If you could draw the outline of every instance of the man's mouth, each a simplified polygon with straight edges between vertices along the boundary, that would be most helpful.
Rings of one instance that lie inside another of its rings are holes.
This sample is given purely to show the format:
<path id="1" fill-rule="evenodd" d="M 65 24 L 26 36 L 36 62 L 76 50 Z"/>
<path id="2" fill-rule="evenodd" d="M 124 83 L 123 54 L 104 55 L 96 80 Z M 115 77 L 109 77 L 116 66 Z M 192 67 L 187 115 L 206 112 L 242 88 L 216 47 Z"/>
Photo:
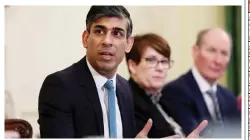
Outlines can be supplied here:
<path id="1" fill-rule="evenodd" d="M 114 53 L 106 51 L 102 51 L 98 54 L 100 54 L 102 59 L 107 60 L 111 60 L 114 55 Z"/>
<path id="2" fill-rule="evenodd" d="M 101 55 L 113 56 L 115 54 L 108 52 L 100 52 Z"/>

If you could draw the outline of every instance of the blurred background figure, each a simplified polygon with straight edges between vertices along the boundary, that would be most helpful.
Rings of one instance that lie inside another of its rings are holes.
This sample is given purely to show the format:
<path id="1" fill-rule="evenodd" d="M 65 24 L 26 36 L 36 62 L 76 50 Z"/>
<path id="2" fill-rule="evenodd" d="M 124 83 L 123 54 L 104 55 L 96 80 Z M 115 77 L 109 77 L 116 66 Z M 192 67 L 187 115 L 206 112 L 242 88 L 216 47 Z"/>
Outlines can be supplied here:
<path id="1" fill-rule="evenodd" d="M 196 42 L 193 48 L 192 54 L 194 60 L 194 64 L 190 70 L 173 81 L 167 84 L 163 91 L 164 95 L 163 100 L 164 105 L 169 107 L 169 111 L 170 113 L 182 127 L 185 133 L 186 134 L 190 133 L 203 119 L 210 120 L 209 123 L 210 128 L 204 133 L 204 137 L 221 138 L 230 138 L 235 137 L 240 138 L 241 134 L 241 114 L 237 102 L 236 94 L 217 83 L 218 79 L 222 77 L 226 70 L 230 59 L 232 47 L 232 41 L 230 35 L 222 29 L 218 28 L 210 28 L 201 31 L 198 33 Z"/>
<path id="2" fill-rule="evenodd" d="M 10 92 L 6 90 L 5 91 L 5 119 L 16 118 L 18 117 L 16 111 L 16 109 L 14 101 L 12 96 Z"/>
<path id="3" fill-rule="evenodd" d="M 9 91 L 5 90 L 5 123 L 4 127 L 5 127 L 4 133 L 4 137 L 7 138 L 32 138 L 33 130 L 33 129 L 30 123 L 27 121 L 19 118 L 19 114 L 16 108 L 16 105 L 13 98 L 11 93 Z"/>
<path id="4" fill-rule="evenodd" d="M 135 119 L 136 120 L 137 132 L 139 132 L 144 126 L 149 118 L 151 118 L 153 122 L 153 126 L 148 134 L 148 137 L 153 138 L 160 138 L 177 134 L 183 137 L 184 135 L 181 128 L 169 114 L 166 106 L 162 106 L 161 99 L 162 94 L 161 93 L 162 87 L 164 86 L 167 76 L 168 71 L 173 64 L 173 60 L 171 60 L 171 50 L 169 45 L 167 41 L 160 36 L 152 33 L 147 33 L 149 34 L 137 35 L 134 38 L 134 44 L 131 51 L 126 54 L 126 58 L 129 71 L 130 75 L 129 83 L 132 89 L 134 101 Z"/>

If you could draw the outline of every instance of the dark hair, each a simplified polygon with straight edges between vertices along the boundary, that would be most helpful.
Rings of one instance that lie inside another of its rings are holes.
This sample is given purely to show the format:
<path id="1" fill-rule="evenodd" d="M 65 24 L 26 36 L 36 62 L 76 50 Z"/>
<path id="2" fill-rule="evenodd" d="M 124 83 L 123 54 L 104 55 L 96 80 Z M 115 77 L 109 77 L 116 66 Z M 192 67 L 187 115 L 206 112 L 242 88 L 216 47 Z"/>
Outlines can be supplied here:
<path id="1" fill-rule="evenodd" d="M 89 32 L 90 32 L 90 28 L 92 23 L 97 19 L 101 17 L 107 16 L 108 17 L 120 17 L 124 18 L 128 20 L 127 23 L 128 23 L 127 32 L 127 37 L 131 36 L 133 27 L 132 21 L 130 17 L 130 15 L 126 8 L 122 6 L 91 6 L 91 7 L 87 15 L 86 20 L 86 27 L 88 31 Z"/>
<path id="2" fill-rule="evenodd" d="M 137 35 L 134 38 L 134 43 L 130 52 L 128 53 L 126 53 L 126 60 L 128 63 L 128 60 L 132 60 L 136 63 L 138 64 L 140 62 L 141 58 L 141 57 L 143 53 L 147 46 L 152 48 L 162 55 L 170 59 L 171 55 L 171 49 L 167 41 L 162 37 L 156 34 L 152 33 L 147 33 L 149 34 Z"/>

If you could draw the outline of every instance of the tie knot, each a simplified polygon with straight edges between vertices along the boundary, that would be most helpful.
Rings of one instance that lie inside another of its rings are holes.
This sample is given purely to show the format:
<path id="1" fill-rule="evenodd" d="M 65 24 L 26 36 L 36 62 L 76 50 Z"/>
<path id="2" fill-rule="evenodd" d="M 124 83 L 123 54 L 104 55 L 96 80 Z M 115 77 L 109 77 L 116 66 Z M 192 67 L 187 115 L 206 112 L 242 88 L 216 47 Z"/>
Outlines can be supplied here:
<path id="1" fill-rule="evenodd" d="M 154 94 L 150 94 L 150 99 L 151 99 L 153 103 L 158 103 L 159 102 L 162 95 L 161 93 L 156 93 Z"/>
<path id="2" fill-rule="evenodd" d="M 213 90 L 209 90 L 206 92 L 210 97 L 210 98 L 214 99 L 217 98 L 216 92 L 212 91 Z"/>
<path id="3" fill-rule="evenodd" d="M 214 92 L 211 90 L 207 90 L 208 95 L 209 94 L 212 94 Z"/>
<path id="4" fill-rule="evenodd" d="M 107 81 L 104 86 L 109 90 L 112 89 L 114 89 L 113 81 L 111 80 L 107 80 Z"/>
<path id="5" fill-rule="evenodd" d="M 206 93 L 210 95 L 215 95 L 216 91 L 215 93 L 213 90 L 208 90 Z"/>

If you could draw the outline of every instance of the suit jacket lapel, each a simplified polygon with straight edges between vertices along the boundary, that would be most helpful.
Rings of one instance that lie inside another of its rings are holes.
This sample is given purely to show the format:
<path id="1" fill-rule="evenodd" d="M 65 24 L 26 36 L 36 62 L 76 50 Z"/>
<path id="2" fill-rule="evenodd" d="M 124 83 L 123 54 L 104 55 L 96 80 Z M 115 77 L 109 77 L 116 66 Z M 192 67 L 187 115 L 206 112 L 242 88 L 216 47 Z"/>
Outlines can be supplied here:
<path id="1" fill-rule="evenodd" d="M 210 121 L 211 117 L 206 104 L 203 97 L 198 85 L 191 71 L 191 69 L 185 76 L 186 83 L 188 84 L 188 88 L 190 89 L 192 95 L 189 95 L 194 98 L 194 102 L 195 100 L 199 111 L 200 112 L 202 113 L 201 116 L 206 116 L 206 118 L 200 118 L 203 119 L 209 119 Z"/>
<path id="2" fill-rule="evenodd" d="M 84 95 L 85 94 L 87 98 L 93 106 L 94 111 L 96 116 L 96 120 L 98 123 L 98 128 L 100 135 L 104 135 L 104 131 L 102 111 L 100 102 L 96 85 L 93 78 L 87 65 L 86 58 L 86 56 L 76 64 L 77 70 L 79 77 L 79 83 L 82 87 L 83 85 L 85 90 L 86 88 L 86 91 L 84 91 Z"/>
<path id="3" fill-rule="evenodd" d="M 118 76 L 117 75 L 116 88 L 116 92 L 118 103 L 119 108 L 121 116 L 123 131 L 123 135 L 124 137 L 128 137 L 129 135 L 127 130 L 129 129 L 129 126 L 127 126 L 127 122 L 126 107 L 126 102 L 125 97 L 126 93 L 123 92 L 123 88 L 121 84 L 120 83 Z"/>
<path id="4" fill-rule="evenodd" d="M 223 117 L 225 113 L 223 112 L 225 112 L 224 108 L 225 110 L 226 101 L 224 99 L 222 94 L 223 94 L 221 89 L 218 85 L 217 88 L 217 96 L 220 110 L 222 117 L 223 118 L 225 117 Z"/>

